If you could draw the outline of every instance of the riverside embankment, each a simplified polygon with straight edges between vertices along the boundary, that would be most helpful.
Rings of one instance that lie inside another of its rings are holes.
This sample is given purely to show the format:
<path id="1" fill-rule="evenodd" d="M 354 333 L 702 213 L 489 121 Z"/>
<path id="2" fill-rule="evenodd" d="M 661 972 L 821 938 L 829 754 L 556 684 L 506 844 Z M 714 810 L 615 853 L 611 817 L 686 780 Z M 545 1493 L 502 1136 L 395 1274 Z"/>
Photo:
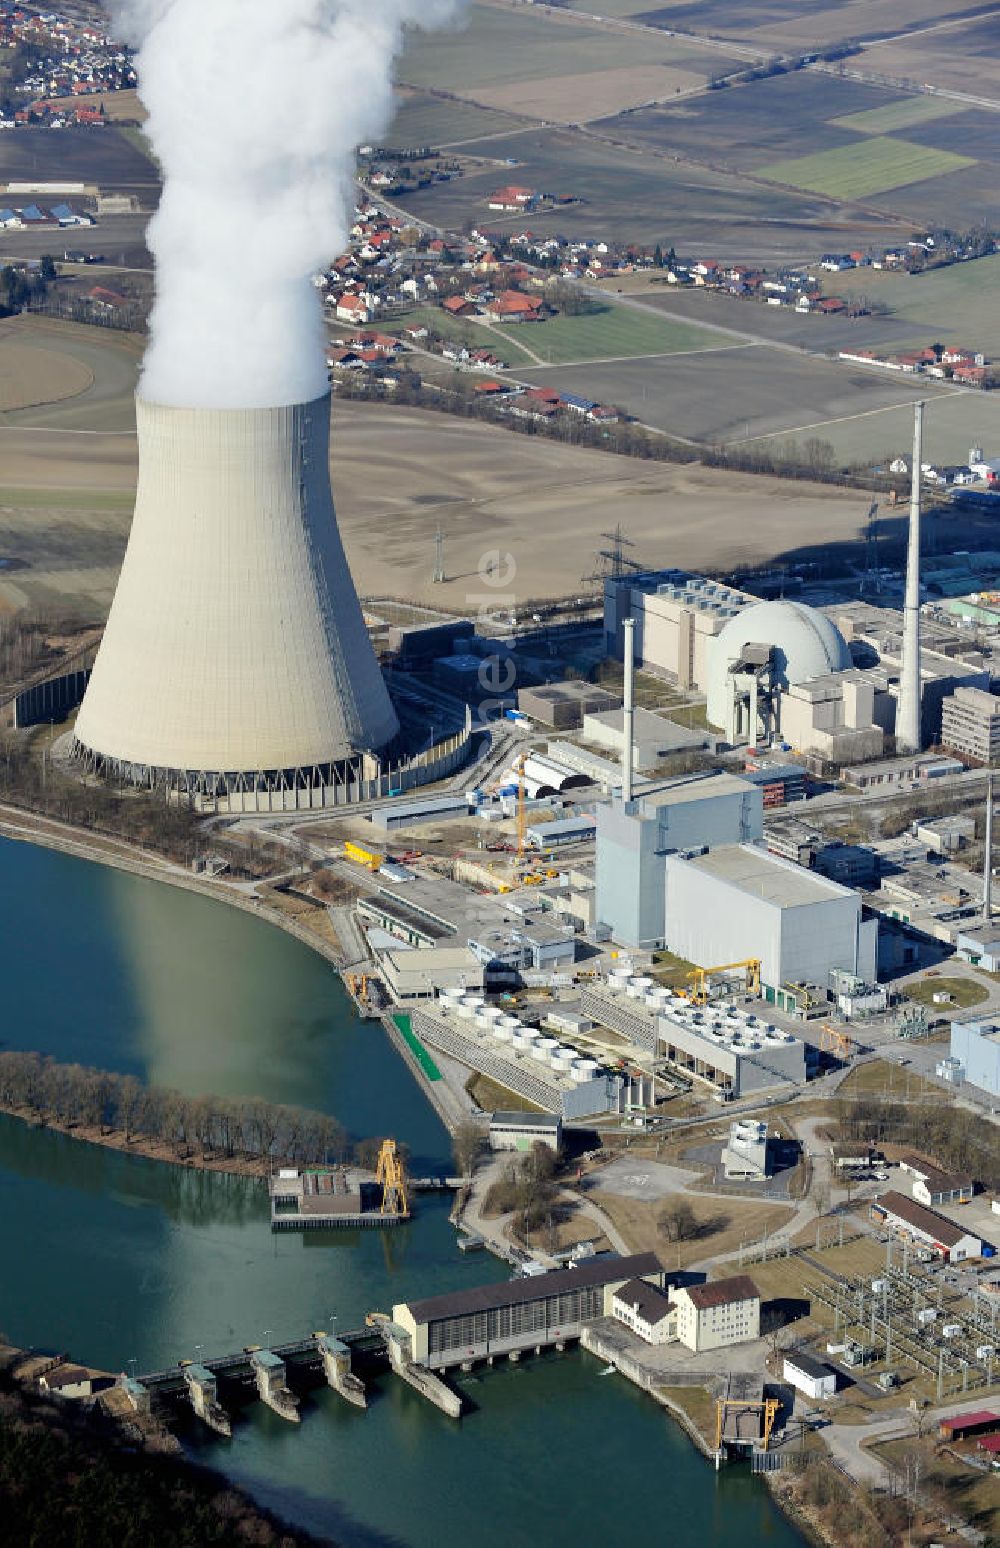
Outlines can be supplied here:
<path id="1" fill-rule="evenodd" d="M 0 966 L 5 986 L 4 1038 L 9 1046 L 46 1051 L 61 1060 L 132 1072 L 140 1080 L 189 1092 L 258 1097 L 335 1112 L 352 1134 L 392 1133 L 410 1146 L 415 1171 L 448 1171 L 450 1138 L 378 1022 L 360 1022 L 329 962 L 284 930 L 270 930 L 247 909 L 217 908 L 213 899 L 31 844 L 0 843 Z M 357 1414 L 332 1394 L 310 1399 L 294 1434 L 259 1403 L 239 1415 L 231 1443 L 190 1431 L 184 1444 L 285 1518 L 356 1548 L 451 1548 L 468 1541 L 492 1548 L 573 1540 L 581 1548 L 602 1548 L 622 1534 L 655 1543 L 668 1523 L 675 1548 L 711 1541 L 722 1548 L 763 1540 L 775 1548 L 801 1543 L 760 1483 L 736 1468 L 717 1476 L 668 1417 L 619 1377 L 600 1379 L 594 1359 L 574 1352 L 462 1379 L 468 1410 L 459 1430 L 399 1382 L 377 1383 L 369 1412 Z M 370 1309 L 497 1278 L 494 1260 L 457 1252 L 447 1197 L 425 1196 L 416 1220 L 391 1232 L 270 1234 L 266 1194 L 255 1181 L 189 1168 L 164 1166 L 0 1118 L 0 1189 L 6 1270 L 0 1274 L 0 1327 L 20 1346 L 47 1342 L 106 1369 L 154 1368 L 247 1343 L 283 1340 L 313 1328 L 356 1325 Z M 391 1456 L 392 1489 L 371 1486 Z"/>

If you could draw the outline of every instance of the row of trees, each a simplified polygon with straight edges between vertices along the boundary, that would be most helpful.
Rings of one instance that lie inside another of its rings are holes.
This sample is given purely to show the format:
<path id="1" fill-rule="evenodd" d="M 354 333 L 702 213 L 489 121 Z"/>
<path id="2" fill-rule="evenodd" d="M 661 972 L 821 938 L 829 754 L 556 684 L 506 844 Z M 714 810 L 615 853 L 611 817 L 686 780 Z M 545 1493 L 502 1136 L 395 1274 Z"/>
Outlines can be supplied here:
<path id="1" fill-rule="evenodd" d="M 641 459 L 683 464 L 700 463 L 704 466 L 778 477 L 876 489 L 895 487 L 897 480 L 874 475 L 865 467 L 839 464 L 832 444 L 814 436 L 800 443 L 791 438 L 756 442 L 746 446 L 728 447 L 695 444 L 654 433 L 624 418 L 613 424 L 594 423 L 575 413 L 560 414 L 543 422 L 511 416 L 475 390 L 476 378 L 456 372 L 447 387 L 426 385 L 416 372 L 393 368 L 394 387 L 389 391 L 379 378 L 363 373 L 347 373 L 337 381 L 337 396 L 364 399 L 381 397 L 398 405 L 421 407 L 498 424 L 522 435 L 539 436 Z"/>
<path id="2" fill-rule="evenodd" d="M 877 1144 L 886 1142 L 911 1146 L 936 1158 L 946 1170 L 968 1173 L 989 1190 L 1000 1188 L 1000 1150 L 997 1146 L 994 1127 L 974 1113 L 946 1103 L 899 1104 L 873 1096 L 853 1101 L 842 1097 L 835 1105 L 840 1134 L 843 1139 L 865 1139 Z"/>
<path id="3" fill-rule="evenodd" d="M 484 1208 L 488 1214 L 515 1213 L 515 1225 L 527 1238 L 529 1233 L 545 1225 L 551 1216 L 558 1190 L 554 1180 L 558 1162 L 555 1154 L 550 1147 L 537 1141 L 528 1153 L 511 1161 L 502 1174 L 490 1187 L 485 1195 Z"/>
<path id="4" fill-rule="evenodd" d="M 316 1164 L 342 1163 L 352 1159 L 362 1166 L 373 1167 L 380 1143 L 376 1137 L 351 1144 L 343 1126 L 331 1116 L 301 1108 L 245 1098 L 193 1097 L 156 1085 L 145 1086 L 135 1076 L 58 1062 L 33 1052 L 4 1051 L 0 1053 L 0 1109 L 64 1126 L 96 1129 L 102 1135 L 121 1133 L 127 1145 L 144 1142 L 169 1145 L 180 1161 L 193 1156 Z"/>

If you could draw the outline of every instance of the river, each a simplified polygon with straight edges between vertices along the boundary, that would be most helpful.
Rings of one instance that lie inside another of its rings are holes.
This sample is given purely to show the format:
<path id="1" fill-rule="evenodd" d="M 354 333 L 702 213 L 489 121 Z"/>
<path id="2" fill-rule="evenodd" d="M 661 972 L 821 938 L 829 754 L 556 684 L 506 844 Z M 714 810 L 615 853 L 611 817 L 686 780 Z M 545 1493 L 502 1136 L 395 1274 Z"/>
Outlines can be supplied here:
<path id="1" fill-rule="evenodd" d="M 486 1548 L 571 1542 L 583 1548 L 629 1540 L 733 1548 L 753 1542 L 791 1548 L 802 1540 L 743 1467 L 714 1472 L 662 1410 L 616 1375 L 601 1378 L 596 1360 L 579 1352 L 500 1367 L 462 1380 L 470 1411 L 457 1426 L 387 1375 L 367 1412 L 356 1412 L 331 1392 L 309 1395 L 300 1427 L 290 1427 L 257 1403 L 242 1412 L 229 1443 L 190 1428 L 187 1447 L 286 1517 L 351 1548 L 452 1548 L 471 1542 Z M 418 1167 L 446 1167 L 449 1138 L 377 1023 L 359 1023 L 331 967 L 300 943 L 246 914 L 188 893 L 26 845 L 0 841 L 0 968 L 4 987 L 2 1044 L 134 1073 L 190 1091 L 253 1095 L 326 1108 L 356 1134 L 392 1133 L 410 1145 Z M 281 1341 L 323 1326 L 358 1327 L 367 1310 L 502 1275 L 492 1258 L 458 1254 L 445 1198 L 422 1197 L 413 1223 L 391 1231 L 270 1235 L 264 1190 L 245 1180 L 175 1168 L 95 1148 L 0 1117 L 0 1330 L 16 1343 L 56 1346 L 101 1367 L 155 1369 L 185 1356 L 228 1352 L 248 1342 Z"/>

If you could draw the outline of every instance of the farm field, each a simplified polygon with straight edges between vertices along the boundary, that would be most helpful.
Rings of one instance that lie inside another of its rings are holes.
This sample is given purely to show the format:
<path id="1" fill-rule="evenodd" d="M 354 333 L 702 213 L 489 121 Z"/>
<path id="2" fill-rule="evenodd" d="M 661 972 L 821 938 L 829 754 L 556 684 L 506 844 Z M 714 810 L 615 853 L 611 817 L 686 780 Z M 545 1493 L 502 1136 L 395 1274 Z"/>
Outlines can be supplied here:
<path id="1" fill-rule="evenodd" d="M 842 117 L 900 105 L 898 93 L 835 76 L 801 71 L 752 82 L 671 105 L 644 108 L 595 126 L 630 143 L 648 144 L 668 152 L 680 151 L 695 159 L 752 171 L 766 161 L 787 158 L 791 147 L 806 147 L 815 152 L 857 143 L 858 133 L 842 123 Z"/>
<path id="2" fill-rule="evenodd" d="M 924 447 L 927 460 L 965 464 L 971 445 L 995 446 L 1000 443 L 1000 402 L 996 393 L 927 391 L 927 384 L 921 384 L 920 393 L 928 404 L 924 422 Z M 838 459 L 848 462 L 878 463 L 888 456 L 904 453 L 912 438 L 912 405 L 905 402 L 898 408 L 890 407 L 866 416 L 819 424 L 805 433 L 818 436 L 833 445 Z"/>
<path id="3" fill-rule="evenodd" d="M 442 34 L 416 34 L 397 65 L 397 78 L 409 86 L 438 88 L 499 110 L 519 112 L 551 120 L 576 122 L 681 90 L 699 88 L 724 56 L 691 40 L 681 40 L 589 24 L 576 16 L 472 4 L 464 24 Z"/>
<path id="4" fill-rule="evenodd" d="M 800 440 L 813 436 L 826 437 L 825 422 L 848 416 L 870 414 L 902 403 L 910 414 L 917 391 L 900 381 L 867 370 L 766 346 L 739 345 L 684 357 L 570 367 L 525 373 L 560 391 L 571 391 L 626 408 L 642 422 L 683 437 L 712 444 L 774 436 L 784 438 L 804 426 Z"/>
<path id="5" fill-rule="evenodd" d="M 429 146 L 437 148 L 490 134 L 517 132 L 519 122 L 510 115 L 483 108 L 459 100 L 444 100 L 420 91 L 399 90 L 396 95 L 396 112 L 384 140 L 388 146 L 404 148 Z"/>
<path id="6" fill-rule="evenodd" d="M 637 19 L 649 20 L 653 14 L 661 17 L 660 25 L 688 27 L 695 31 L 757 44 L 770 50 L 811 50 L 849 38 L 880 38 L 908 28 L 934 24 L 947 17 L 968 11 L 968 0 L 885 0 L 774 0 L 763 9 L 757 0 L 689 0 L 685 3 L 664 6 L 657 12 L 645 11 Z"/>
<path id="7" fill-rule="evenodd" d="M 136 337 L 35 316 L 23 315 L 0 322 L 0 371 L 8 350 L 17 360 L 30 389 L 31 407 L 13 402 L 0 410 L 0 426 L 135 433 L 134 393 L 144 340 Z M 12 483 L 9 468 L 1 464 L 0 482 Z"/>
<path id="8" fill-rule="evenodd" d="M 964 112 L 960 105 L 947 100 L 928 96 L 902 97 L 882 107 L 848 114 L 832 121 L 837 127 L 863 133 L 888 134 L 944 117 L 951 117 Z"/>
<path id="9" fill-rule="evenodd" d="M 727 329 L 751 342 L 760 341 L 794 345 L 819 352 L 836 351 L 846 347 L 883 346 L 901 351 L 922 338 L 922 330 L 900 318 L 880 316 L 850 318 L 826 317 L 816 313 L 798 314 L 793 307 L 773 307 L 702 289 L 651 285 L 646 277 L 638 275 L 625 278 L 621 290 L 644 305 L 678 319 Z M 829 276 L 829 292 L 842 293 L 836 282 L 842 276 Z"/>
<path id="10" fill-rule="evenodd" d="M 891 321 L 907 324 L 910 340 L 930 342 L 931 338 L 945 333 L 947 342 L 974 344 L 995 355 L 1000 355 L 1000 254 L 915 275 L 861 269 L 823 276 L 825 292 L 850 298 L 862 295 L 891 309 Z M 861 324 L 888 319 L 859 319 Z"/>
<path id="11" fill-rule="evenodd" d="M 995 16 L 979 16 L 951 27 L 935 29 L 909 38 L 905 37 L 866 48 L 861 63 L 866 71 L 930 83 L 935 87 L 1000 103 L 1000 88 L 997 83 L 997 29 Z"/>
<path id="12" fill-rule="evenodd" d="M 158 186 L 155 171 L 147 158 L 117 129 L 66 128 L 57 133 L 41 127 L 27 127 L 0 135 L 0 184 L 33 178 L 81 181 L 107 189 L 134 191 L 143 195 L 147 204 Z"/>
<path id="13" fill-rule="evenodd" d="M 820 252 L 850 244 L 891 243 L 910 229 L 891 226 L 875 216 L 852 219 L 808 194 L 763 186 L 750 200 L 744 178 L 612 146 L 562 130 L 535 130 L 463 145 L 467 154 L 513 158 L 517 166 L 503 172 L 505 179 L 586 201 L 554 212 L 531 213 L 532 231 L 649 244 L 674 242 L 679 249 L 764 263 L 801 258 L 802 252 Z M 496 184 L 498 168 L 488 167 L 478 173 L 407 196 L 405 207 L 420 219 L 459 229 L 465 220 L 484 221 L 487 195 Z M 517 229 L 524 216 L 489 216 L 489 229 Z"/>
<path id="14" fill-rule="evenodd" d="M 689 323 L 642 313 L 616 305 L 605 305 L 602 310 L 575 316 L 562 316 L 534 324 L 495 329 L 497 333 L 514 342 L 523 344 L 540 361 L 557 365 L 575 361 L 627 357 L 632 358 L 715 348 L 720 344 L 718 336 Z"/>
<path id="15" fill-rule="evenodd" d="M 611 511 L 626 510 L 628 530 L 644 563 L 698 568 L 764 561 L 822 536 L 825 542 L 854 541 L 860 521 L 856 491 L 616 457 L 433 412 L 334 401 L 332 471 L 338 514 L 349 560 L 362 593 L 403 595 L 464 610 L 483 589 L 479 567 L 483 554 L 499 546 L 513 554 L 517 574 L 510 588 L 515 600 L 563 594 L 593 565 Z M 77 595 L 84 612 L 108 606 L 129 520 L 136 465 L 135 433 L 79 435 L 74 406 L 86 402 L 87 395 L 0 423 L 0 551 L 31 566 L 6 575 L 0 585 L 0 606 L 58 594 L 67 605 Z M 94 347 L 95 393 L 112 405 L 121 392 L 121 364 L 112 340 L 103 332 Z M 444 532 L 448 582 L 432 584 L 434 536 L 439 524 Z M 102 403 L 94 401 L 90 418 L 97 422 Z"/>
<path id="16" fill-rule="evenodd" d="M 841 200 L 863 199 L 909 185 L 920 183 L 975 165 L 974 159 L 903 140 L 879 136 L 861 140 L 851 145 L 774 163 L 758 168 L 758 175 L 785 184 L 808 189 Z"/>

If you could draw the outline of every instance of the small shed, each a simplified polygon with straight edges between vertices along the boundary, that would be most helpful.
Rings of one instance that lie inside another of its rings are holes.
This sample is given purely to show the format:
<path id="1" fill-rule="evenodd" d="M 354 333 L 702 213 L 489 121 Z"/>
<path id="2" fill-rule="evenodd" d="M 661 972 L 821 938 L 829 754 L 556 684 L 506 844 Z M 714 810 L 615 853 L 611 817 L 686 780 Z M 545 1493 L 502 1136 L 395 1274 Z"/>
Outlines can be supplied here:
<path id="1" fill-rule="evenodd" d="M 837 1388 L 837 1373 L 829 1365 L 804 1352 L 796 1352 L 785 1356 L 783 1364 L 783 1379 L 812 1400 L 820 1400 L 835 1396 Z"/>

